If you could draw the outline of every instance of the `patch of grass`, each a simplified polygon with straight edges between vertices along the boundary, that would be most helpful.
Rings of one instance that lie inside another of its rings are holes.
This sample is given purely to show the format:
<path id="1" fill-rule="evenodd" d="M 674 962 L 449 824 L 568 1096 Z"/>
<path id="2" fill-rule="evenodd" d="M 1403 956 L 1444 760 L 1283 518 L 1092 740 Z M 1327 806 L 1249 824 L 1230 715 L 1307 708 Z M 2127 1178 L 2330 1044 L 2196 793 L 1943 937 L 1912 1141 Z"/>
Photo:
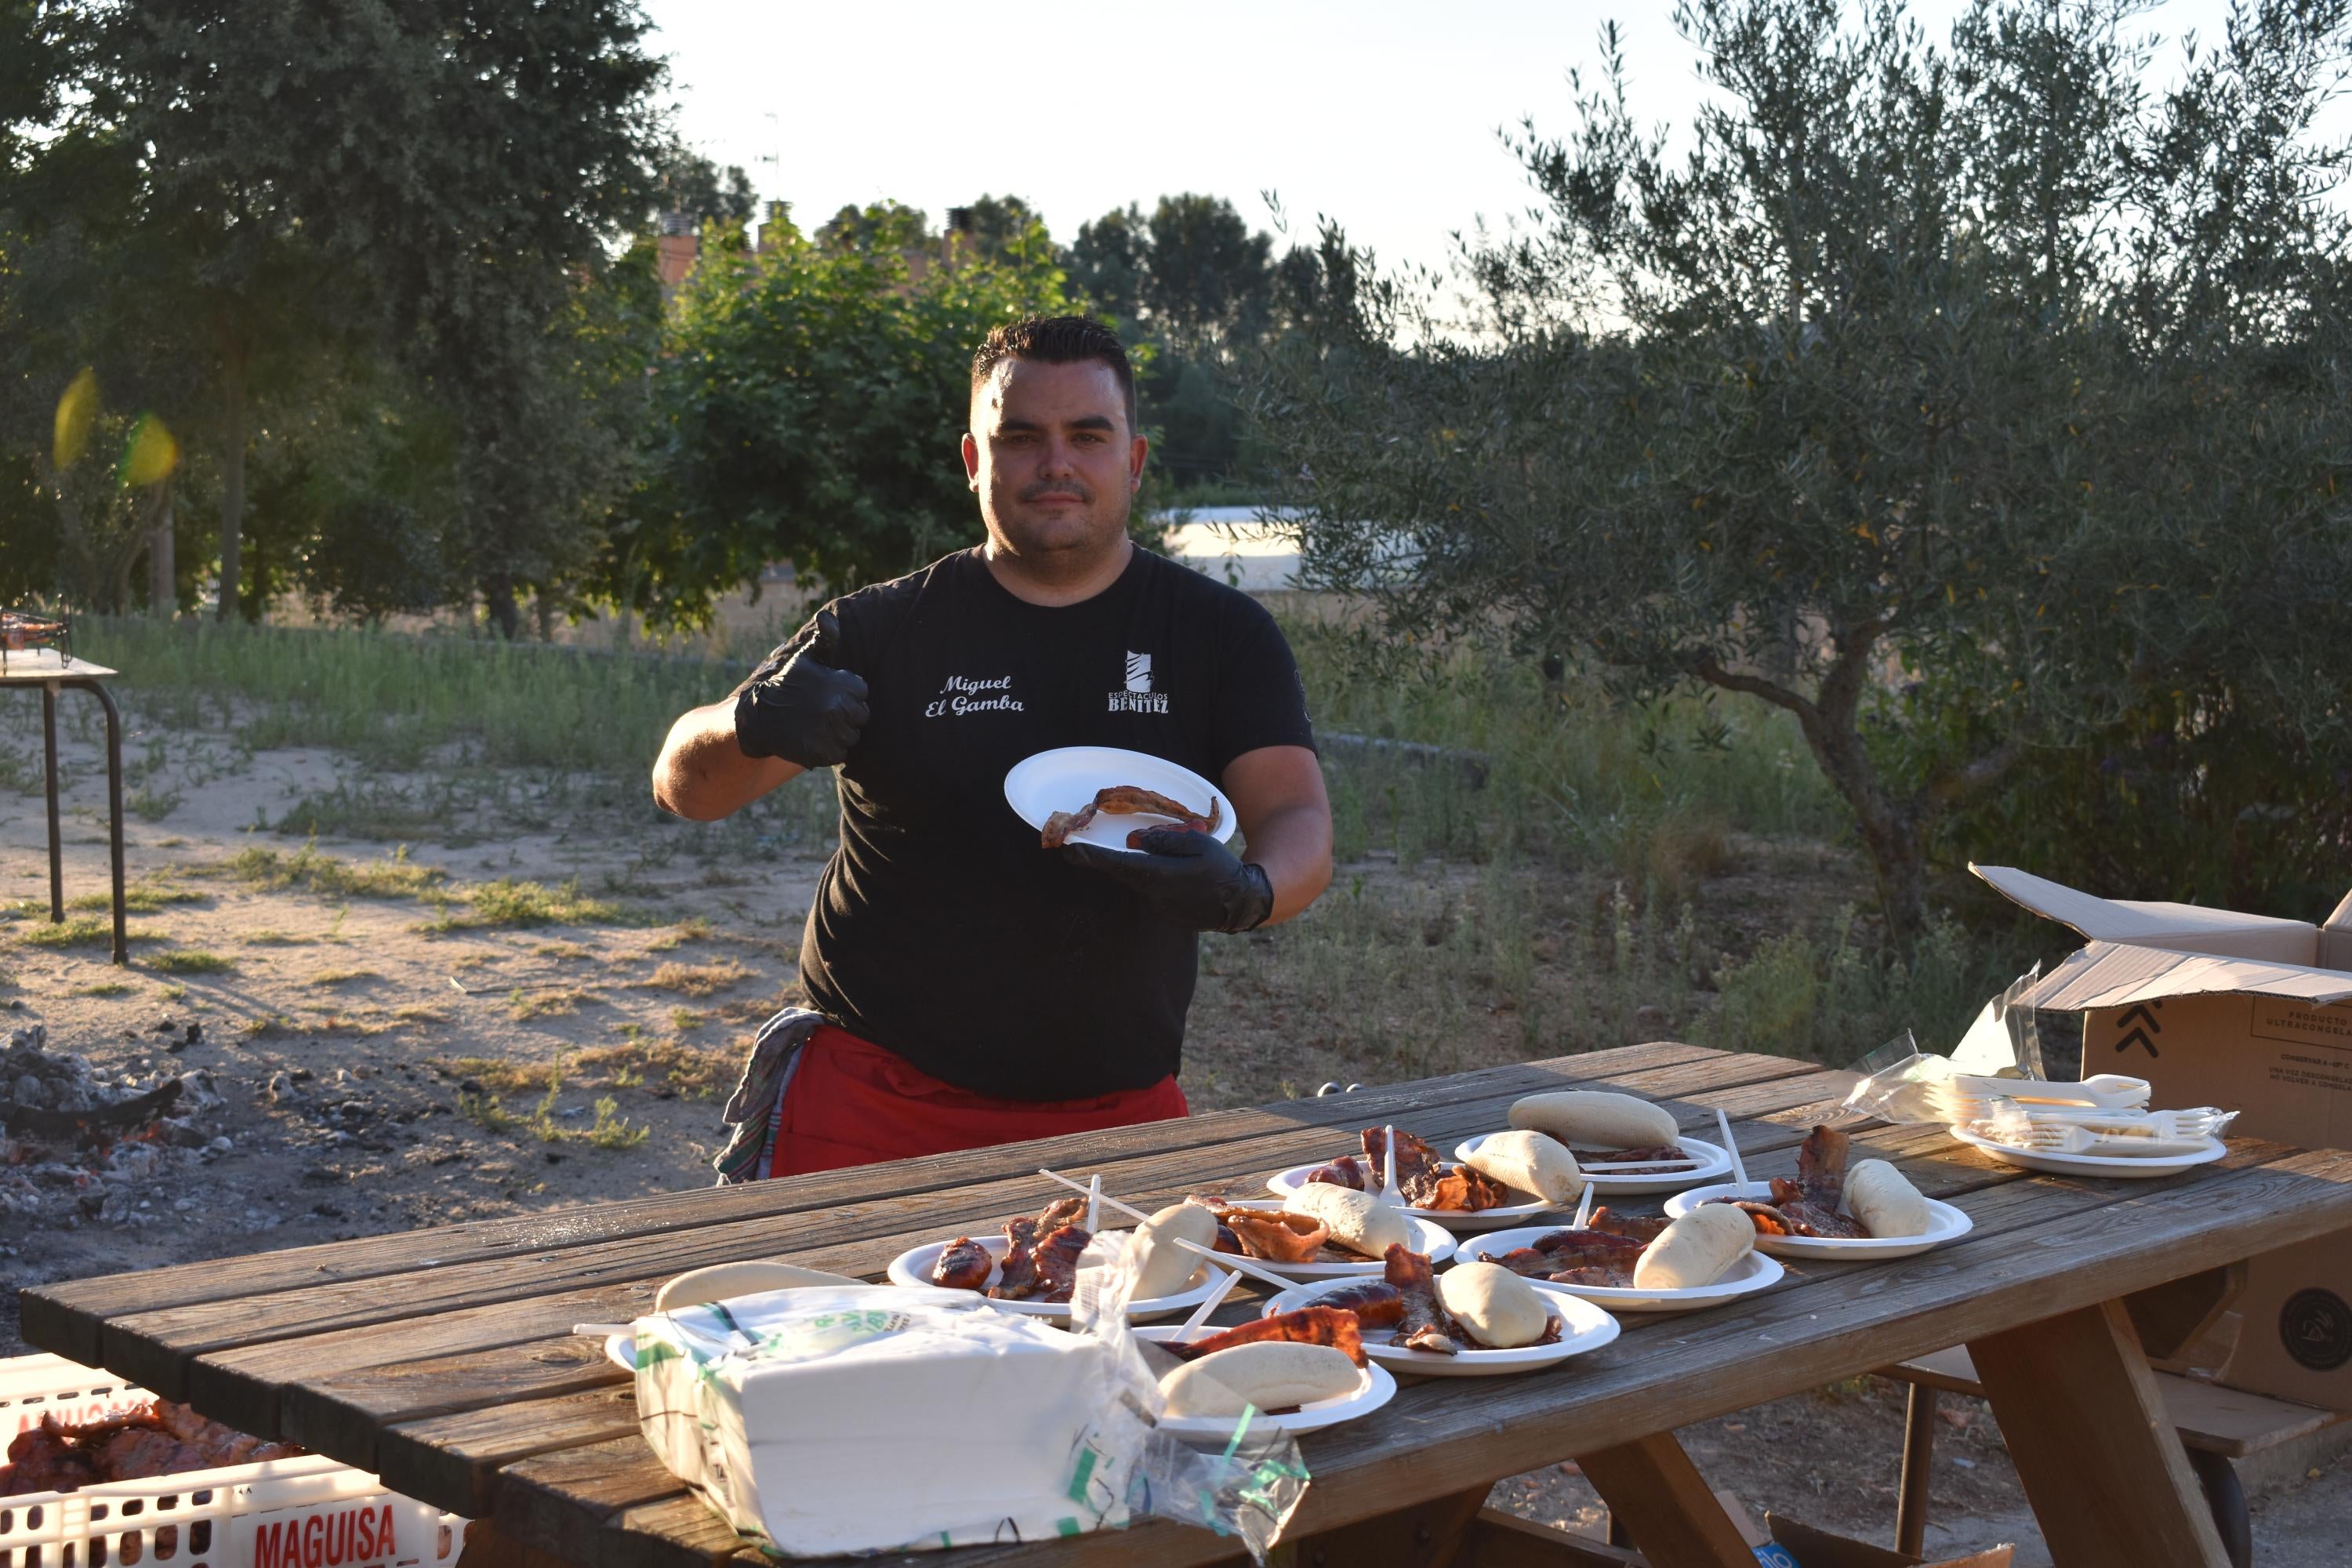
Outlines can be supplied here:
<path id="1" fill-rule="evenodd" d="M 132 994 L 135 988 L 128 983 L 118 981 L 110 981 L 77 988 L 72 992 L 72 995 L 100 998 L 114 998 Z"/>
<path id="2" fill-rule="evenodd" d="M 497 1058 L 460 1057 L 431 1059 L 427 1065 L 445 1076 L 457 1080 L 471 1079 L 483 1085 L 486 1091 L 504 1093 L 545 1089 L 558 1080 L 559 1069 Z"/>
<path id="3" fill-rule="evenodd" d="M 548 925 L 612 923 L 622 919 L 617 906 L 584 896 L 575 877 L 551 889 L 537 882 L 503 879 L 474 887 L 466 892 L 463 912 L 455 906 L 436 919 L 414 928 L 426 935 L 440 935 L 465 930 L 530 928 Z"/>
<path id="4" fill-rule="evenodd" d="M 182 804 L 185 798 L 184 791 L 167 790 L 143 785 L 132 790 L 125 798 L 125 804 L 131 812 L 146 821 L 158 821 L 167 816 Z"/>
<path id="5" fill-rule="evenodd" d="M 152 954 L 143 961 L 145 966 L 158 973 L 174 974 L 202 974 L 228 973 L 237 968 L 234 958 L 203 950 L 173 949 Z"/>
<path id="6" fill-rule="evenodd" d="M 252 946 L 283 946 L 313 944 L 317 939 L 311 937 L 293 934 L 271 928 L 261 928 L 245 933 L 238 939 L 243 944 Z"/>
<path id="7" fill-rule="evenodd" d="M 700 1029 L 709 1023 L 708 1014 L 682 1006 L 672 1008 L 668 1016 L 668 1022 L 672 1029 L 682 1034 Z"/>
<path id="8" fill-rule="evenodd" d="M 708 941 L 713 937 L 713 927 L 706 918 L 697 916 L 679 922 L 650 940 L 644 950 L 648 953 L 672 951 L 688 941 Z"/>
<path id="9" fill-rule="evenodd" d="M 752 971 L 732 958 L 709 964 L 692 965 L 673 962 L 662 963 L 647 979 L 635 983 L 640 988 L 670 991 L 697 999 L 706 998 L 751 978 Z"/>
<path id="10" fill-rule="evenodd" d="M 557 942 L 536 944 L 531 950 L 534 955 L 562 961 L 575 961 L 590 959 L 593 956 L 592 950 L 578 943 Z"/>
<path id="11" fill-rule="evenodd" d="M 519 989 L 509 994 L 509 1012 L 517 1021 L 527 1021 L 545 1016 L 572 1015 L 581 1005 L 597 1000 L 589 992 L 577 988 L 559 990 L 524 991 Z"/>
<path id="12" fill-rule="evenodd" d="M 621 1044 L 582 1051 L 572 1058 L 580 1068 L 606 1068 L 612 1087 L 640 1088 L 657 1085 L 685 1098 L 706 1099 L 731 1088 L 740 1070 L 740 1061 L 730 1052 L 704 1047 L 669 1037 L 645 1038 L 641 1032 Z"/>
<path id="13" fill-rule="evenodd" d="M 526 1131 L 549 1143 L 579 1142 L 607 1150 L 628 1148 L 644 1142 L 651 1132 L 646 1124 L 633 1125 L 618 1114 L 618 1101 L 611 1096 L 601 1097 L 593 1103 L 593 1120 L 586 1128 L 563 1127 L 555 1116 L 555 1101 L 562 1087 L 562 1059 L 549 1072 L 546 1091 L 529 1112 L 520 1114 L 506 1110 L 499 1094 L 461 1093 L 458 1109 L 467 1119 L 492 1131 Z"/>
<path id="14" fill-rule="evenodd" d="M 250 1038 L 273 1037 L 291 1031 L 294 1027 L 293 1022 L 281 1014 L 271 1012 L 248 1018 L 241 1026 L 241 1032 Z"/>
<path id="15" fill-rule="evenodd" d="M 61 922 L 39 921 L 20 933 L 19 940 L 29 945 L 54 950 L 79 947 L 107 947 L 112 942 L 111 919 L 79 916 Z M 143 928 L 131 927 L 126 929 L 127 942 L 151 942 L 163 939 L 159 933 Z"/>
<path id="16" fill-rule="evenodd" d="M 168 905 L 208 901 L 213 896 L 206 892 L 153 883 L 143 883 L 125 887 L 124 906 L 127 914 L 152 914 L 160 912 Z M 67 901 L 68 910 L 110 913 L 112 906 L 110 892 L 94 892 L 76 896 Z"/>
<path id="17" fill-rule="evenodd" d="M 159 999 L 168 1002 L 173 1002 L 184 999 L 188 994 L 188 988 L 184 984 L 171 984 L 158 986 L 156 994 Z"/>
<path id="18" fill-rule="evenodd" d="M 307 984 L 320 987 L 333 986 L 363 981 L 378 980 L 383 978 L 379 971 L 363 968 L 339 968 L 330 967 L 320 969 L 308 977 Z"/>
<path id="19" fill-rule="evenodd" d="M 249 846 L 224 864 L 223 874 L 265 890 L 296 889 L 322 895 L 377 898 L 415 898 L 432 890 L 448 879 L 446 870 L 411 861 L 406 845 L 399 846 L 390 857 L 364 862 L 341 860 L 318 850 L 314 842 L 308 842 L 289 855 L 265 846 Z"/>
<path id="20" fill-rule="evenodd" d="M 442 1025 L 448 1021 L 447 1015 L 439 1009 L 419 1004 L 404 1004 L 394 1007 L 389 1016 L 398 1022 L 421 1026 Z"/>
<path id="21" fill-rule="evenodd" d="M 1769 938 L 1745 962 L 1728 967 L 1717 977 L 1721 1003 L 1696 1031 L 1702 1043 L 1739 1050 L 1767 1052 L 1843 1068 L 1908 1028 L 1927 1049 L 1939 1049 L 1958 1040 L 1983 1002 L 2012 980 L 2018 962 L 1996 944 L 1972 942 L 1956 922 L 1934 923 L 1906 960 L 1858 941 L 1854 910 L 1847 909 L 1819 941 L 1795 931 Z"/>

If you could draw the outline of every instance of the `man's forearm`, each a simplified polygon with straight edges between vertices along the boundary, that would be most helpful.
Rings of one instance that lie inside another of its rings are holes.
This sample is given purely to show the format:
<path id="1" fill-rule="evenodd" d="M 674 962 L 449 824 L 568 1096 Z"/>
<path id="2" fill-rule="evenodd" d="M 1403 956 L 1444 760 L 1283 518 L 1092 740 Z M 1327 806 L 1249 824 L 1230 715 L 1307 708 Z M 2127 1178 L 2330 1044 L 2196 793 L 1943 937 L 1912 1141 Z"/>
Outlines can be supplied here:
<path id="1" fill-rule="evenodd" d="M 798 765 L 778 758 L 752 758 L 745 754 L 736 741 L 732 701 L 691 710 L 674 723 L 652 772 L 652 788 L 656 804 L 672 814 L 693 820 L 714 820 L 727 816 L 803 771 Z"/>
<path id="2" fill-rule="evenodd" d="M 1274 894 L 1273 909 L 1264 925 L 1272 925 L 1287 920 L 1304 910 L 1328 886 L 1332 872 L 1331 824 L 1327 808 L 1303 804 L 1278 810 L 1258 824 L 1247 839 L 1247 859 L 1265 869 Z"/>

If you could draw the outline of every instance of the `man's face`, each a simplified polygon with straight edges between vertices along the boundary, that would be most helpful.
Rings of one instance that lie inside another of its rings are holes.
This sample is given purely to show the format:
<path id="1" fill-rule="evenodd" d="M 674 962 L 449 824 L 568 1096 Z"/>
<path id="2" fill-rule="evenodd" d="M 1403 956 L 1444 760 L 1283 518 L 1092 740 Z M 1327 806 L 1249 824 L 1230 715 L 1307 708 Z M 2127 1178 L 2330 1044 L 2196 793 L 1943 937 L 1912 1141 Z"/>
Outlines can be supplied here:
<path id="1" fill-rule="evenodd" d="M 1013 557 L 1043 565 L 1066 553 L 1082 557 L 1108 547 L 1122 535 L 1144 463 L 1148 442 L 1129 431 L 1119 382 L 1110 367 L 1097 361 L 1050 363 L 1006 359 L 972 395 L 970 432 L 961 445 L 969 482 L 978 496 L 992 542 Z"/>

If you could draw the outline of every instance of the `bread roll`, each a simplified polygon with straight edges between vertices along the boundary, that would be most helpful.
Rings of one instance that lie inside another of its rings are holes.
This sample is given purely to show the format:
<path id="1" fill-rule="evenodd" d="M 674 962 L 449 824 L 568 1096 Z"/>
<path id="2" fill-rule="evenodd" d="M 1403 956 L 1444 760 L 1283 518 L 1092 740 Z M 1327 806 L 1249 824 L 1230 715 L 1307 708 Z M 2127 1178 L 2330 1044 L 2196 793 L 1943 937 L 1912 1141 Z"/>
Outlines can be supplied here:
<path id="1" fill-rule="evenodd" d="M 1674 1117 L 1661 1106 L 1631 1095 L 1607 1091 L 1559 1091 L 1523 1097 L 1513 1104 L 1508 1118 L 1513 1128 L 1543 1131 L 1563 1144 L 1604 1150 L 1649 1147 L 1676 1143 L 1679 1134 Z"/>
<path id="2" fill-rule="evenodd" d="M 1435 1277 L 1436 1294 L 1448 1313 L 1480 1344 L 1491 1349 L 1515 1349 L 1533 1344 L 1545 1335 L 1552 1314 L 1544 1293 L 1513 1272 L 1491 1262 L 1476 1261 L 1457 1266 Z"/>
<path id="3" fill-rule="evenodd" d="M 1884 1160 L 1869 1159 L 1854 1163 L 1846 1173 L 1844 1187 L 1847 1210 L 1873 1237 L 1913 1237 L 1926 1234 L 1934 1224 L 1927 1201 L 1904 1174 Z"/>
<path id="4" fill-rule="evenodd" d="M 655 1310 L 667 1311 L 774 1290 L 815 1286 L 863 1285 L 867 1282 L 840 1275 L 766 1260 L 750 1260 L 709 1266 L 687 1272 L 666 1282 L 656 1297 Z"/>
<path id="5" fill-rule="evenodd" d="M 1162 1209 L 1137 1226 L 1128 1245 L 1129 1255 L 1135 1260 L 1137 1272 L 1131 1299 L 1139 1300 L 1174 1295 L 1183 1290 L 1202 1264 L 1200 1257 L 1175 1243 L 1181 1238 L 1203 1247 L 1213 1247 L 1218 1226 L 1214 1215 L 1204 1206 L 1185 1202 Z"/>
<path id="6" fill-rule="evenodd" d="M 1238 1345 L 1181 1365 L 1160 1379 L 1171 1416 L 1238 1416 L 1247 1405 L 1262 1411 L 1280 1410 L 1352 1393 L 1361 1385 L 1359 1371 L 1343 1352 L 1329 1346 L 1266 1340 Z"/>
<path id="7" fill-rule="evenodd" d="M 1325 1184 L 1307 1184 L 1290 1195 L 1284 1205 L 1285 1212 L 1316 1220 L 1327 1226 L 1331 1242 L 1372 1259 L 1381 1258 L 1391 1244 L 1412 1245 L 1412 1236 L 1405 1216 L 1395 1207 L 1382 1203 L 1370 1194 Z"/>
<path id="8" fill-rule="evenodd" d="M 1522 1194 L 1529 1194 L 1562 1207 L 1574 1203 L 1587 1184 L 1571 1152 L 1565 1146 L 1544 1132 L 1529 1130 L 1517 1130 L 1486 1135 L 1465 1162 L 1471 1168 Z"/>
<path id="9" fill-rule="evenodd" d="M 1745 1212 L 1729 1204 L 1700 1205 L 1668 1226 L 1643 1252 L 1633 1271 L 1634 1287 L 1643 1289 L 1691 1289 L 1717 1282 L 1754 1249 L 1755 1223 Z"/>

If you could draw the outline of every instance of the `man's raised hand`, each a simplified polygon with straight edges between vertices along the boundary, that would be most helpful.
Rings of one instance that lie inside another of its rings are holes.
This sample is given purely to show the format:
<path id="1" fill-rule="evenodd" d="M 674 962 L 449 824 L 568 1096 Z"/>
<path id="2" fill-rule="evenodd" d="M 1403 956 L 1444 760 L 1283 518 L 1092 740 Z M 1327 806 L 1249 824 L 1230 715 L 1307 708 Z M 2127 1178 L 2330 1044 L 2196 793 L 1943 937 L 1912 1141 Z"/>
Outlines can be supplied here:
<path id="1" fill-rule="evenodd" d="M 748 757 L 776 757 L 805 768 L 831 767 L 845 763 L 869 717 L 867 683 L 855 672 L 836 668 L 840 633 L 836 616 L 827 608 L 815 617 L 816 635 L 772 677 L 747 686 L 735 700 L 735 728 L 738 745 Z"/>

